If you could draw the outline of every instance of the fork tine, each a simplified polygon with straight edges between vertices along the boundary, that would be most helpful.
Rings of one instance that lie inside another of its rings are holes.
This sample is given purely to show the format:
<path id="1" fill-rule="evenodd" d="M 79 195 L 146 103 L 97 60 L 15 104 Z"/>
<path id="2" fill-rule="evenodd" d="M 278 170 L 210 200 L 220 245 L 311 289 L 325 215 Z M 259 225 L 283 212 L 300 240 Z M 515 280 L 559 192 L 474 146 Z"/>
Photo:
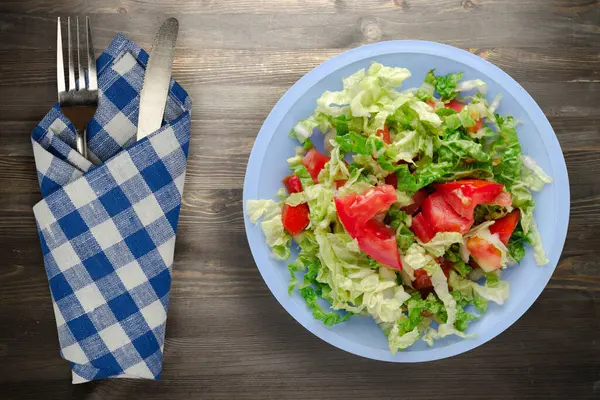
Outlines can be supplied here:
<path id="1" fill-rule="evenodd" d="M 75 83 L 74 62 L 73 58 L 71 32 L 71 21 L 70 17 L 67 18 L 68 38 L 68 52 L 69 86 L 69 90 L 76 90 Z"/>
<path id="2" fill-rule="evenodd" d="M 62 41 L 61 28 L 61 24 L 60 17 L 58 17 L 57 24 L 57 86 L 58 94 L 65 91 L 65 81 L 63 59 Z"/>
<path id="3" fill-rule="evenodd" d="M 78 86 L 80 90 L 85 88 L 85 78 L 81 61 L 80 52 L 80 40 L 79 33 L 80 29 L 79 24 L 79 17 L 77 17 L 76 20 L 76 25 L 77 33 L 76 37 L 77 41 L 77 53 L 78 75 Z"/>
<path id="4" fill-rule="evenodd" d="M 94 52 L 90 20 L 88 16 L 86 16 L 87 45 L 88 57 L 88 84 L 89 82 L 88 90 L 97 90 L 98 88 L 97 82 L 96 63 Z"/>

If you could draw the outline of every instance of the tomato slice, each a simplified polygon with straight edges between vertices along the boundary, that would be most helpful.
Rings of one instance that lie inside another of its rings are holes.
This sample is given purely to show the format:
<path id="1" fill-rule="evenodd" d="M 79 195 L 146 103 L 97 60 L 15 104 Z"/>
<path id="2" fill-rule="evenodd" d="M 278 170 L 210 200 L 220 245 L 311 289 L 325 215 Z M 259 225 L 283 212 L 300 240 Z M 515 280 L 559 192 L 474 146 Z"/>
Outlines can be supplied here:
<path id="1" fill-rule="evenodd" d="M 482 238 L 475 236 L 466 240 L 466 245 L 473 258 L 482 270 L 483 269 L 486 273 L 501 268 L 501 250 L 494 246 L 493 244 Z"/>
<path id="2" fill-rule="evenodd" d="M 320 172 L 324 167 L 326 163 L 331 159 L 327 156 L 321 153 L 314 147 L 308 151 L 303 160 L 302 163 L 305 166 L 312 178 L 315 183 L 318 183 L 318 176 Z"/>
<path id="3" fill-rule="evenodd" d="M 472 126 L 468 128 L 468 131 L 471 133 L 476 133 L 482 128 L 483 124 L 483 120 L 481 118 L 477 120 L 476 119 L 475 125 Z"/>
<path id="4" fill-rule="evenodd" d="M 410 205 L 402 208 L 403 211 L 410 215 L 413 215 L 418 212 L 422 204 L 425 199 L 430 194 L 424 189 L 419 189 L 411 198 L 413 202 L 414 203 Z"/>
<path id="5" fill-rule="evenodd" d="M 369 219 L 359 231 L 356 239 L 361 250 L 374 259 L 384 265 L 395 269 L 402 270 L 402 266 L 399 253 L 394 229 L 374 219 Z"/>
<path id="6" fill-rule="evenodd" d="M 456 112 L 460 112 L 465 106 L 466 105 L 456 100 L 451 100 L 451 101 L 446 104 L 445 103 L 445 108 L 450 108 L 456 111 Z"/>
<path id="7" fill-rule="evenodd" d="M 299 177 L 295 174 L 293 174 L 286 177 L 282 181 L 288 192 L 289 193 L 297 193 L 302 192 L 303 188 L 302 189 L 302 184 Z"/>
<path id="8" fill-rule="evenodd" d="M 447 279 L 448 278 L 453 267 L 453 263 L 450 261 L 444 259 L 441 263 L 441 267 L 443 272 Z"/>
<path id="9" fill-rule="evenodd" d="M 338 189 L 344 186 L 347 182 L 347 180 L 336 180 L 334 183 L 336 187 L 336 189 Z"/>
<path id="10" fill-rule="evenodd" d="M 384 129 L 378 129 L 376 133 L 377 136 L 380 136 L 384 143 L 389 144 L 391 143 L 391 139 L 389 131 L 387 125 L 384 125 Z"/>
<path id="11" fill-rule="evenodd" d="M 515 209 L 510 213 L 503 217 L 495 221 L 495 223 L 489 227 L 490 233 L 494 234 L 498 233 L 500 240 L 506 245 L 508 245 L 509 240 L 519 220 L 520 214 L 519 209 Z"/>
<path id="12" fill-rule="evenodd" d="M 421 206 L 424 219 L 428 222 L 435 232 L 459 232 L 463 234 L 467 233 L 474 222 L 472 217 L 470 218 L 461 217 L 444 198 L 443 194 L 439 192 L 435 192 L 426 198 Z"/>
<path id="13" fill-rule="evenodd" d="M 386 212 L 393 203 L 397 201 L 397 197 L 395 189 L 390 185 L 382 185 L 366 190 L 363 194 L 352 193 L 343 197 L 336 197 L 335 202 L 338 216 L 344 227 L 351 237 L 356 238 L 358 230 L 369 220 L 373 218 L 376 214 Z"/>
<path id="14" fill-rule="evenodd" d="M 412 223 L 410 228 L 421 241 L 425 243 L 430 241 L 435 235 L 435 232 L 428 222 L 425 219 L 421 212 L 412 218 Z"/>
<path id="15" fill-rule="evenodd" d="M 473 218 L 474 208 L 479 204 L 487 204 L 492 203 L 503 190 L 504 186 L 497 183 L 480 180 L 460 180 L 458 181 L 435 185 L 436 191 L 442 194 L 444 198 L 459 215 L 466 218 Z"/>
<path id="16" fill-rule="evenodd" d="M 303 203 L 296 206 L 285 204 L 282 211 L 282 222 L 285 230 L 289 232 L 292 235 L 296 235 L 300 233 L 310 222 L 309 217 L 309 209 L 307 203 Z"/>
<path id="17" fill-rule="evenodd" d="M 415 278 L 412 284 L 415 289 L 419 290 L 427 288 L 432 287 L 432 283 L 430 278 L 427 273 L 424 269 L 421 268 L 419 269 L 414 270 L 414 274 Z"/>
<path id="18" fill-rule="evenodd" d="M 397 189 L 398 185 L 398 180 L 397 175 L 395 172 L 385 177 L 385 183 L 394 187 L 394 189 Z"/>
<path id="19" fill-rule="evenodd" d="M 424 269 L 415 269 L 414 272 L 415 279 L 412 283 L 413 287 L 421 292 L 425 296 L 422 298 L 426 298 L 429 292 L 424 289 L 432 288 L 432 283 L 431 279 L 428 275 Z M 452 270 L 452 263 L 442 257 L 441 260 L 435 260 L 439 263 L 446 278 L 449 278 L 450 271 Z"/>

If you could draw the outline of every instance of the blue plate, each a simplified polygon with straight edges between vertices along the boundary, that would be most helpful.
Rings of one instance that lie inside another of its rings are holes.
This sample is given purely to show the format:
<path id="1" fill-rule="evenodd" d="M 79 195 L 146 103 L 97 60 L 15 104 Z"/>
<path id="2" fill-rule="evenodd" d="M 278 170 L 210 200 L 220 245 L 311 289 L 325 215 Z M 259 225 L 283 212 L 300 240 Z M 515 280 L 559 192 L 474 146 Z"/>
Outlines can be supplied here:
<path id="1" fill-rule="evenodd" d="M 332 345 L 352 353 L 373 359 L 396 362 L 422 362 L 454 356 L 477 347 L 501 333 L 522 316 L 540 294 L 549 280 L 558 262 L 567 232 L 570 202 L 568 176 L 561 148 L 551 126 L 539 107 L 526 91 L 507 74 L 492 64 L 470 53 L 450 46 L 425 41 L 390 41 L 360 47 L 336 56 L 308 73 L 287 91 L 275 106 L 262 126 L 251 152 L 245 179 L 243 196 L 246 233 L 254 259 L 266 283 L 279 302 L 297 321 L 314 334 Z M 291 297 L 287 292 L 289 278 L 287 263 L 275 260 L 269 256 L 269 251 L 259 226 L 252 225 L 245 214 L 246 200 L 275 198 L 283 177 L 290 173 L 285 159 L 293 155 L 297 142 L 288 138 L 288 134 L 297 121 L 312 114 L 318 97 L 325 91 L 341 90 L 343 78 L 363 68 L 368 68 L 374 60 L 387 66 L 406 67 L 412 72 L 412 77 L 404 83 L 403 88 L 420 86 L 428 70 L 435 67 L 438 74 L 464 71 L 464 79 L 481 79 L 488 83 L 487 97 L 490 102 L 498 92 L 504 94 L 498 113 L 511 115 L 523 122 L 518 128 L 519 139 L 525 153 L 533 157 L 555 181 L 534 196 L 537 202 L 535 216 L 549 260 L 547 265 L 540 267 L 535 264 L 531 248 L 521 263 L 506 270 L 502 278 L 510 282 L 511 295 L 502 307 L 491 302 L 484 317 L 471 323 L 467 332 L 477 336 L 473 339 L 462 339 L 453 336 L 437 341 L 431 348 L 420 340 L 408 349 L 391 355 L 386 338 L 378 326 L 368 317 L 353 317 L 347 322 L 328 328 L 314 318 L 297 291 Z"/>

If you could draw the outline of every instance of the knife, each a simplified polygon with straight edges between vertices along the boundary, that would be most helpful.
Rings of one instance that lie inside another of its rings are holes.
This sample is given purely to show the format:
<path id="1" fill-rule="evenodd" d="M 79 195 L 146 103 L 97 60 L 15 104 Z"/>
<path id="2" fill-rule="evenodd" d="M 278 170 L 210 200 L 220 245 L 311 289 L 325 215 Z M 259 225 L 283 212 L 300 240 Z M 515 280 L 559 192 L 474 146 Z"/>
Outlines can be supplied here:
<path id="1" fill-rule="evenodd" d="M 140 102 L 138 124 L 137 140 L 140 140 L 157 130 L 161 127 L 170 85 L 172 67 L 174 56 L 175 45 L 178 33 L 179 24 L 176 18 L 168 18 L 159 29 L 154 40 L 152 48 L 145 72 L 144 82 L 140 96 Z"/>

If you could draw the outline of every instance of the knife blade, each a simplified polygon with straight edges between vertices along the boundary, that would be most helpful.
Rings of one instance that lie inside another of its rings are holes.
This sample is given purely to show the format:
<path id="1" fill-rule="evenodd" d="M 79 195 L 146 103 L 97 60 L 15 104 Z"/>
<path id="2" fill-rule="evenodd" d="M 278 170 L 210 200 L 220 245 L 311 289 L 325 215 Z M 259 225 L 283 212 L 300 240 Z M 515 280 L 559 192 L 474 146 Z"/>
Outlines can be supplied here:
<path id="1" fill-rule="evenodd" d="M 155 37 L 145 73 L 144 81 L 140 97 L 140 104 L 138 122 L 137 140 L 140 140 L 157 130 L 161 127 L 167 99 L 170 84 L 172 67 L 174 56 L 175 44 L 177 39 L 179 24 L 177 19 L 173 18 L 169 18 L 160 27 Z"/>

